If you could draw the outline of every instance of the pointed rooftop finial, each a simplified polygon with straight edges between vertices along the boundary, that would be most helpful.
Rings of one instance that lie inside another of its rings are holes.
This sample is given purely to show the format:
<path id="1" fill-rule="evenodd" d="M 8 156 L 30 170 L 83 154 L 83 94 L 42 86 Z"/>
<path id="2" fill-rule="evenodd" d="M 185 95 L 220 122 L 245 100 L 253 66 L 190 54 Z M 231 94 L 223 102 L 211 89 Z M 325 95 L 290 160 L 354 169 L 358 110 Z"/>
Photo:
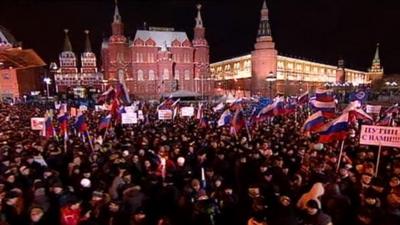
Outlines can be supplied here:
<path id="1" fill-rule="evenodd" d="M 162 52 L 167 51 L 167 43 L 165 40 L 163 43 L 163 47 L 162 45 L 161 51 L 164 51 Z"/>
<path id="2" fill-rule="evenodd" d="M 379 51 L 379 45 L 381 44 L 377 43 L 376 50 L 374 58 L 374 63 L 375 61 L 380 62 Z"/>
<path id="3" fill-rule="evenodd" d="M 90 33 L 89 30 L 85 30 L 84 33 L 86 34 L 85 45 L 85 52 L 92 52 L 91 44 L 89 34 Z"/>
<path id="4" fill-rule="evenodd" d="M 266 2 L 266 0 L 264 0 L 263 3 L 262 9 L 267 9 L 268 10 Z"/>
<path id="5" fill-rule="evenodd" d="M 65 35 L 64 46 L 63 50 L 64 52 L 71 51 L 72 51 L 72 47 L 69 37 L 68 32 L 69 34 L 69 30 L 68 29 L 64 29 Z"/>
<path id="6" fill-rule="evenodd" d="M 119 13 L 118 4 L 118 0 L 115 0 L 115 7 L 114 18 L 114 22 L 121 22 L 121 17 Z"/>
<path id="7" fill-rule="evenodd" d="M 201 4 L 197 4 L 197 6 L 196 6 L 198 11 L 197 14 L 197 16 L 195 20 L 196 20 L 196 28 L 203 28 L 203 23 L 201 15 L 201 9 L 202 5 Z"/>
<path id="8" fill-rule="evenodd" d="M 257 37 L 258 36 L 259 37 L 271 36 L 271 31 L 269 22 L 268 11 L 267 5 L 265 0 L 263 1 L 263 5 L 261 11 L 261 16 L 259 28 Z"/>

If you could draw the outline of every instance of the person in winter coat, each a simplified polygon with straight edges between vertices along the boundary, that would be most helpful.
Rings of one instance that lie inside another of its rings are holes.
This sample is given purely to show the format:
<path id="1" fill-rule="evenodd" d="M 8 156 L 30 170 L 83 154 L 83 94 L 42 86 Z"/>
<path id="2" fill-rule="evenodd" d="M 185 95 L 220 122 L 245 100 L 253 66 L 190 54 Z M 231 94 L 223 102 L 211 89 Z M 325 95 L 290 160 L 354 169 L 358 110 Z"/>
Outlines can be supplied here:
<path id="1" fill-rule="evenodd" d="M 81 213 L 81 202 L 75 196 L 71 196 L 68 198 L 70 198 L 65 206 L 61 208 L 60 217 L 60 224 L 63 225 L 77 225 L 82 221 L 87 220 L 85 219 L 89 218 L 90 212 L 86 213 L 86 215 L 82 216 Z"/>
<path id="2" fill-rule="evenodd" d="M 349 216 L 353 216 L 348 212 L 351 212 L 351 203 L 349 198 L 341 193 L 339 184 L 328 184 L 325 195 L 324 195 L 322 199 L 322 203 L 323 207 L 328 214 L 332 216 L 333 222 L 336 225 L 338 225 L 347 224 Z"/>
<path id="3" fill-rule="evenodd" d="M 313 185 L 309 192 L 306 193 L 301 196 L 297 203 L 297 207 L 300 209 L 304 210 L 307 209 L 306 205 L 308 201 L 312 200 L 316 200 L 316 201 L 318 204 L 319 208 L 321 208 L 321 203 L 319 198 L 323 195 L 325 191 L 323 185 L 323 184 L 318 182 Z"/>
<path id="4" fill-rule="evenodd" d="M 306 225 L 333 225 L 331 217 L 323 212 L 322 211 L 319 205 L 320 204 L 317 200 L 313 199 L 310 199 L 306 204 L 307 216 L 306 216 L 303 224 Z"/>
<path id="5" fill-rule="evenodd" d="M 30 208 L 29 213 L 29 225 L 45 225 L 49 224 L 49 222 L 46 217 L 45 212 L 42 207 L 38 206 L 34 206 Z"/>
<path id="6" fill-rule="evenodd" d="M 298 220 L 295 213 L 293 206 L 291 203 L 291 199 L 289 196 L 285 195 L 280 195 L 278 205 L 274 208 L 272 210 L 271 222 L 269 222 L 269 225 L 283 225 L 281 224 L 288 225 L 295 225 L 299 224 Z"/>
<path id="7" fill-rule="evenodd" d="M 16 191 L 12 190 L 7 193 L 6 192 L 5 199 L 2 200 L 6 203 L 3 209 L 6 220 L 7 221 L 9 225 L 20 225 L 25 223 L 26 222 L 24 217 L 23 216 L 25 213 L 25 209 L 23 200 L 20 193 Z"/>

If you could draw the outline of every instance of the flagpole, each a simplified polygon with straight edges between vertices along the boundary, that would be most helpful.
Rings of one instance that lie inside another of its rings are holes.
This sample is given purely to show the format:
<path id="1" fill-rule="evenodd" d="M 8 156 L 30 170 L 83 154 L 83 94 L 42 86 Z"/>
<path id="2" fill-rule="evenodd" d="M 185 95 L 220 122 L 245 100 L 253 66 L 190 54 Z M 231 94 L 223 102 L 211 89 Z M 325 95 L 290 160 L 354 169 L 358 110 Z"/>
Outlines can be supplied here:
<path id="1" fill-rule="evenodd" d="M 88 135 L 88 139 L 92 152 L 94 148 L 93 147 L 92 141 L 90 137 L 89 131 L 86 131 L 87 137 Z"/>
<path id="2" fill-rule="evenodd" d="M 66 154 L 67 150 L 67 135 L 68 135 L 66 131 L 64 131 L 64 151 Z"/>
<path id="3" fill-rule="evenodd" d="M 340 167 L 342 155 L 344 147 L 344 140 L 342 140 L 340 152 L 337 165 L 336 172 L 338 172 Z"/>
<path id="4" fill-rule="evenodd" d="M 379 169 L 380 160 L 381 152 L 381 145 L 380 143 L 378 153 L 376 166 L 375 173 L 375 177 L 377 177 Z"/>

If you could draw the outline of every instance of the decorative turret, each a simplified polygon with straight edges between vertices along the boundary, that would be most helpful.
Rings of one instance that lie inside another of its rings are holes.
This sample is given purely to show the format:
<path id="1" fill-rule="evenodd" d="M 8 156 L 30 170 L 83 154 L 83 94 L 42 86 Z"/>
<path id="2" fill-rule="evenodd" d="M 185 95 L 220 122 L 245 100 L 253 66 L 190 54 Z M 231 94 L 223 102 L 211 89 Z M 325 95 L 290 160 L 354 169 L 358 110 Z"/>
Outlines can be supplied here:
<path id="1" fill-rule="evenodd" d="M 85 30 L 84 33 L 86 34 L 85 45 L 85 52 L 92 52 L 91 44 L 89 34 L 90 33 L 89 30 Z"/>
<path id="2" fill-rule="evenodd" d="M 72 52 L 72 47 L 69 37 L 68 32 L 69 34 L 69 30 L 68 29 L 64 29 L 65 35 L 64 45 L 63 52 Z"/>
<path id="3" fill-rule="evenodd" d="M 199 93 L 208 93 L 211 91 L 211 87 L 210 83 L 208 79 L 210 75 L 209 70 L 209 48 L 207 40 L 205 38 L 205 30 L 201 14 L 202 5 L 200 4 L 196 5 L 197 11 L 197 15 L 195 19 L 194 36 L 193 42 L 194 51 L 194 60 L 195 66 L 194 71 L 195 85 L 194 90 Z"/>
<path id="4" fill-rule="evenodd" d="M 251 55 L 252 64 L 252 68 L 251 91 L 252 95 L 262 95 L 266 96 L 270 93 L 265 82 L 266 77 L 270 74 L 273 74 L 277 78 L 277 82 L 273 84 L 271 82 L 271 92 L 282 92 L 281 87 L 285 85 L 279 85 L 279 81 L 280 77 L 277 73 L 277 51 L 271 35 L 271 31 L 269 21 L 268 13 L 268 9 L 265 1 L 263 1 L 263 6 L 262 4 L 260 23 L 257 35 L 256 44 L 255 42 L 254 50 Z"/>
<path id="5" fill-rule="evenodd" d="M 201 10 L 202 6 L 203 5 L 199 4 L 195 7 L 197 7 L 197 16 L 195 19 L 196 24 L 194 30 L 194 40 L 193 44 L 196 45 L 207 45 L 207 43 L 205 39 L 205 28 L 204 28 L 202 19 L 201 14 Z"/>
<path id="6" fill-rule="evenodd" d="M 76 57 L 73 51 L 72 50 L 72 46 L 69 37 L 69 30 L 67 29 L 64 30 L 65 35 L 63 51 L 59 56 L 60 65 L 61 73 L 67 73 L 71 74 L 73 73 L 77 73 L 76 61 L 77 61 Z"/>
<path id="7" fill-rule="evenodd" d="M 95 73 L 97 72 L 96 57 L 94 53 L 92 52 L 90 39 L 89 34 L 90 33 L 89 30 L 85 30 L 84 32 L 86 37 L 85 38 L 85 49 L 83 53 L 81 55 L 81 73 Z"/>
<path id="8" fill-rule="evenodd" d="M 258 33 L 257 37 L 260 37 L 271 36 L 271 30 L 269 22 L 268 11 L 267 4 L 266 6 L 266 1 L 264 0 L 261 12 L 261 19 L 260 21 Z"/>
<path id="9" fill-rule="evenodd" d="M 113 18 L 112 29 L 112 35 L 123 35 L 123 30 L 124 26 L 122 22 L 121 17 L 119 13 L 118 4 L 117 0 L 115 0 L 115 9 Z"/>
<path id="10" fill-rule="evenodd" d="M 372 81 L 379 79 L 380 79 L 383 77 L 384 71 L 381 65 L 379 54 L 379 43 L 377 43 L 374 59 L 373 59 L 371 67 L 368 74 L 369 75 L 369 79 Z"/>

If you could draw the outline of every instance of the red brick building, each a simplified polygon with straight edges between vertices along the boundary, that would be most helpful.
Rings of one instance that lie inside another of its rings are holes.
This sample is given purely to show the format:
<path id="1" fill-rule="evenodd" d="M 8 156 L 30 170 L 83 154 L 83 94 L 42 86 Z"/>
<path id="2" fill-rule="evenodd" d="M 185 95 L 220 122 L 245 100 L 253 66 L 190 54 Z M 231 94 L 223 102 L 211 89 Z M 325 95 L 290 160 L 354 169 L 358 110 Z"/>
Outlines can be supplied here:
<path id="1" fill-rule="evenodd" d="M 184 90 L 198 93 L 207 96 L 211 95 L 213 90 L 213 82 L 210 77 L 209 62 L 209 47 L 205 35 L 205 28 L 200 14 L 201 4 L 196 7 L 198 11 L 194 31 L 194 39 L 190 40 L 185 32 L 176 31 L 172 28 L 149 27 L 149 29 L 137 30 L 133 40 L 129 40 L 124 34 L 124 25 L 116 5 L 115 8 L 114 19 L 112 23 L 112 35 L 102 43 L 102 63 L 105 79 L 110 84 L 118 81 L 125 84 L 130 93 L 140 98 L 159 98 L 161 95 L 179 90 Z"/>
<path id="2" fill-rule="evenodd" d="M 5 29 L 0 26 L 0 99 L 5 98 L 20 98 L 34 91 L 44 91 L 44 85 L 43 80 L 45 73 L 44 65 L 46 65 L 44 61 L 38 56 L 34 50 L 30 49 L 23 49 L 20 47 L 15 47 L 17 44 L 14 37 Z"/>
<path id="3" fill-rule="evenodd" d="M 80 56 L 80 66 L 78 62 L 78 58 L 72 49 L 72 45 L 69 38 L 69 31 L 66 29 L 64 29 L 65 34 L 64 47 L 62 51 L 59 56 L 59 66 L 55 67 L 54 75 L 56 92 L 66 93 L 64 92 L 75 92 L 76 95 L 83 96 L 85 95 L 86 89 L 93 89 L 100 92 L 100 91 L 104 90 L 103 79 L 103 75 L 99 72 L 98 72 L 96 55 L 92 51 L 90 39 L 88 30 L 84 30 L 85 36 L 85 47 L 84 51 Z M 52 65 L 56 65 L 54 62 Z"/>

